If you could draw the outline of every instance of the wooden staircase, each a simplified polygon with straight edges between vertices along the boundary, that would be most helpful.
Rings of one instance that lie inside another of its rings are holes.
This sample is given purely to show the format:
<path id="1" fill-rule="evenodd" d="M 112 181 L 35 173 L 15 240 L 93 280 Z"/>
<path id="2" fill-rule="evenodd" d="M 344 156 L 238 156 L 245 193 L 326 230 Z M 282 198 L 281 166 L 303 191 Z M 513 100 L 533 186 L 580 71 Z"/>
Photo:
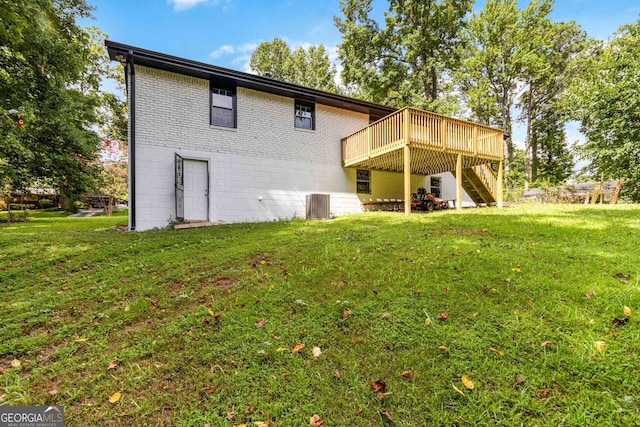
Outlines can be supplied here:
<path id="1" fill-rule="evenodd" d="M 461 170 L 463 178 L 462 183 L 463 188 L 474 202 L 478 205 L 491 205 L 497 203 L 497 177 L 488 164 L 484 164 Z"/>

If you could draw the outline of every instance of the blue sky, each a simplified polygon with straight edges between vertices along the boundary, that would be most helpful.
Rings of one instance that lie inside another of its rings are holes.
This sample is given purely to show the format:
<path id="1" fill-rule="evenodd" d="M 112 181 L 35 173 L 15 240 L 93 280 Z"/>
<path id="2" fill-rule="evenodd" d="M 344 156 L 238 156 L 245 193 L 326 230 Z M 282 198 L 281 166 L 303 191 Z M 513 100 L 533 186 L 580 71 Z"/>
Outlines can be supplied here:
<path id="1" fill-rule="evenodd" d="M 86 0 L 97 9 L 93 13 L 95 20 L 83 20 L 80 25 L 95 25 L 108 35 L 111 40 L 190 59 L 248 72 L 248 61 L 252 52 L 259 43 L 278 37 L 287 41 L 290 47 L 324 44 L 332 60 L 337 60 L 336 46 L 340 41 L 340 34 L 333 23 L 333 17 L 340 14 L 340 0 Z M 622 24 L 636 22 L 640 17 L 640 0 L 557 0 L 550 18 L 556 21 L 576 20 L 592 37 L 603 39 L 610 37 Z M 384 0 L 373 0 L 374 14 L 382 20 L 382 12 L 387 9 L 388 2 Z M 514 130 L 514 141 L 523 139 L 522 130 Z M 481 8 L 484 0 L 476 0 L 476 9 Z M 523 8 L 529 2 L 518 0 Z"/>
<path id="2" fill-rule="evenodd" d="M 292 47 L 324 44 L 331 54 L 335 56 L 335 47 L 340 41 L 340 34 L 334 26 L 333 17 L 340 14 L 338 0 L 103 0 L 88 0 L 89 4 L 97 8 L 94 12 L 96 20 L 81 23 L 98 26 L 112 40 L 136 46 L 235 69 L 246 70 L 248 58 L 255 47 L 262 41 L 271 41 L 275 36 L 286 40 Z M 640 0 L 556 0 L 552 20 L 575 20 L 593 37 L 606 39 L 622 24 L 638 21 L 640 12 Z M 381 17 L 387 3 L 383 0 L 374 0 L 374 11 Z M 481 6 L 483 0 L 477 0 L 476 9 Z M 523 6 L 529 2 L 520 1 Z"/>

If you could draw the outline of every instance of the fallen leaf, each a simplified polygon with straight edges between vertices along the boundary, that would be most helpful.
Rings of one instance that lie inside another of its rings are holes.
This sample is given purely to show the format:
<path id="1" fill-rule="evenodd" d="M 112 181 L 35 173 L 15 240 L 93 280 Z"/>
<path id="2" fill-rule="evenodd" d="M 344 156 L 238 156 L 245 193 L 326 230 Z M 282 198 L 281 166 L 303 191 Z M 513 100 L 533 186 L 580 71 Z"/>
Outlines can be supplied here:
<path id="1" fill-rule="evenodd" d="M 511 271 L 517 272 L 521 272 L 521 268 L 520 267 L 516 267 L 511 269 L 513 270 Z"/>
<path id="2" fill-rule="evenodd" d="M 342 314 L 343 319 L 347 319 L 352 313 L 351 310 L 347 309 L 343 309 Z"/>
<path id="3" fill-rule="evenodd" d="M 319 357 L 322 353 L 321 348 L 316 346 L 315 346 L 312 351 L 312 353 L 314 357 Z"/>
<path id="4" fill-rule="evenodd" d="M 386 383 L 380 380 L 379 380 L 371 383 L 372 387 L 374 392 L 378 393 L 379 392 L 384 392 L 386 389 Z"/>
<path id="5" fill-rule="evenodd" d="M 11 366 L 15 368 L 16 367 L 20 367 L 21 365 L 21 361 L 17 359 L 13 359 L 11 362 Z"/>
<path id="6" fill-rule="evenodd" d="M 388 312 L 386 312 L 382 314 L 381 319 L 385 319 L 390 317 L 392 315 Z"/>
<path id="7" fill-rule="evenodd" d="M 294 354 L 297 354 L 298 352 L 306 347 L 304 343 L 297 343 L 293 348 L 291 352 Z"/>
<path id="8" fill-rule="evenodd" d="M 246 415 L 247 414 L 250 414 L 254 412 L 255 411 L 255 407 L 252 405 L 250 406 L 249 407 L 249 408 L 245 410 Z"/>
<path id="9" fill-rule="evenodd" d="M 447 287 L 445 287 L 444 290 L 445 292 L 449 292 L 449 288 Z"/>
<path id="10" fill-rule="evenodd" d="M 392 392 L 388 392 L 390 393 L 377 393 L 377 398 L 381 401 L 388 395 L 392 394 Z"/>
<path id="11" fill-rule="evenodd" d="M 547 389 L 541 389 L 540 392 L 540 397 L 542 398 L 546 397 L 550 394 L 551 390 Z"/>
<path id="12" fill-rule="evenodd" d="M 525 380 L 524 379 L 520 377 L 516 377 L 516 379 L 515 380 L 517 384 L 523 384 Z"/>
<path id="13" fill-rule="evenodd" d="M 206 423 L 202 426 L 205 427 L 211 427 L 211 424 L 210 423 Z"/>
<path id="14" fill-rule="evenodd" d="M 232 427 L 247 427 L 247 424 L 242 423 L 240 424 L 233 424 Z"/>
<path id="15" fill-rule="evenodd" d="M 445 320 L 448 318 L 448 312 L 446 311 L 437 316 L 438 320 L 444 321 Z"/>
<path id="16" fill-rule="evenodd" d="M 119 363 L 120 362 L 116 359 L 110 362 L 107 368 L 107 370 L 115 369 Z"/>
<path id="17" fill-rule="evenodd" d="M 48 394 L 52 396 L 57 394 L 58 392 L 58 390 L 57 389 L 53 389 L 51 390 L 50 391 L 49 389 Z"/>
<path id="18" fill-rule="evenodd" d="M 606 347 L 606 343 L 602 341 L 595 341 L 594 343 L 596 347 L 600 352 L 604 352 Z"/>
<path id="19" fill-rule="evenodd" d="M 341 378 L 341 375 L 339 371 L 336 371 L 336 373 L 334 375 L 335 378 L 337 379 Z"/>
<path id="20" fill-rule="evenodd" d="M 266 264 L 266 260 L 262 259 L 258 262 L 262 265 L 265 265 Z"/>
<path id="21" fill-rule="evenodd" d="M 630 317 L 632 313 L 632 311 L 630 307 L 626 306 L 625 305 L 623 311 L 625 316 Z"/>
<path id="22" fill-rule="evenodd" d="M 269 427 L 271 425 L 270 421 L 266 421 L 262 422 L 261 421 L 257 421 L 253 424 L 257 427 Z"/>
<path id="23" fill-rule="evenodd" d="M 482 289 L 484 293 L 487 293 L 489 290 L 490 289 L 489 286 L 485 285 L 483 285 Z"/>
<path id="24" fill-rule="evenodd" d="M 431 320 L 430 318 L 426 318 L 424 322 L 426 326 L 427 325 L 431 325 Z"/>
<path id="25" fill-rule="evenodd" d="M 526 305 L 524 306 L 531 307 L 533 306 L 533 302 L 530 300 L 525 300 L 524 304 Z"/>
<path id="26" fill-rule="evenodd" d="M 201 388 L 200 390 L 201 392 L 210 393 L 208 394 L 213 393 L 217 390 L 217 386 L 213 385 L 212 386 L 206 387 Z"/>
<path id="27" fill-rule="evenodd" d="M 542 342 L 541 345 L 542 346 L 544 347 L 549 346 L 555 343 L 552 341 L 544 341 L 546 342 Z"/>
<path id="28" fill-rule="evenodd" d="M 356 415 L 358 415 L 362 413 L 364 411 L 361 409 L 357 409 L 355 412 Z"/>
<path id="29" fill-rule="evenodd" d="M 461 380 L 463 384 L 467 389 L 472 390 L 474 389 L 474 384 L 470 377 L 466 374 L 461 377 Z"/>
<path id="30" fill-rule="evenodd" d="M 448 347 L 446 346 L 439 346 L 438 348 L 439 350 L 444 352 L 448 350 Z"/>
<path id="31" fill-rule="evenodd" d="M 208 309 L 207 311 L 210 316 L 215 316 L 215 314 L 212 309 Z"/>
<path id="32" fill-rule="evenodd" d="M 503 352 L 492 347 L 491 346 L 490 351 L 493 353 L 499 356 L 504 356 L 504 352 Z"/>
<path id="33" fill-rule="evenodd" d="M 384 420 L 385 419 L 390 422 L 393 422 L 393 420 L 391 416 L 388 411 L 382 411 L 381 413 L 380 411 L 381 418 L 382 416 Z"/>
<path id="34" fill-rule="evenodd" d="M 313 427 L 324 427 L 324 420 L 321 420 L 320 416 L 319 416 L 316 414 L 314 414 L 311 418 L 310 416 L 310 420 L 309 424 Z"/>
<path id="35" fill-rule="evenodd" d="M 402 372 L 401 375 L 404 378 L 409 378 L 411 376 L 411 372 L 406 370 Z"/>
<path id="36" fill-rule="evenodd" d="M 358 344 L 359 342 L 359 338 L 355 338 L 352 340 L 353 344 Z"/>
<path id="37" fill-rule="evenodd" d="M 254 325 L 256 328 L 260 328 L 264 326 L 266 321 L 267 320 L 262 319 L 260 320 L 255 322 Z"/>
<path id="38" fill-rule="evenodd" d="M 226 419 L 230 420 L 234 418 L 235 417 L 235 413 L 233 411 L 229 411 L 226 416 Z"/>
<path id="39" fill-rule="evenodd" d="M 74 342 L 80 343 L 84 343 L 88 341 L 88 338 L 78 338 L 80 339 L 75 339 Z"/>
<path id="40" fill-rule="evenodd" d="M 593 292 L 595 291 L 589 290 L 585 295 L 587 299 L 589 299 L 593 297 L 595 293 Z"/>
<path id="41" fill-rule="evenodd" d="M 109 399 L 109 402 L 113 404 L 119 401 L 121 397 L 122 396 L 120 392 L 115 392 L 117 393 L 112 394 Z"/>
<path id="42" fill-rule="evenodd" d="M 453 389 L 460 394 L 460 395 L 465 396 L 465 393 L 459 389 L 453 384 L 452 385 Z"/>

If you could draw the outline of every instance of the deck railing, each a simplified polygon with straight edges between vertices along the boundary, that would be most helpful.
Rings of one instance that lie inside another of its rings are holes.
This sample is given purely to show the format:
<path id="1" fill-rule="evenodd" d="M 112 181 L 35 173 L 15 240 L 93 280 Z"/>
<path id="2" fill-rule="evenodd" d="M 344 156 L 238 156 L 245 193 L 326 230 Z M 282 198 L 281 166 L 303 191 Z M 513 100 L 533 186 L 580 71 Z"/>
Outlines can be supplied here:
<path id="1" fill-rule="evenodd" d="M 494 172 L 488 164 L 482 164 L 473 167 L 474 170 L 477 176 L 492 195 L 496 196 L 498 191 L 497 186 L 498 182 L 496 173 Z"/>
<path id="2" fill-rule="evenodd" d="M 411 108 L 405 108 L 390 115 L 343 139 L 343 159 L 345 166 L 349 166 L 386 152 L 395 150 L 406 144 L 419 148 L 455 153 L 495 160 L 503 160 L 503 134 L 500 130 L 483 125 Z"/>

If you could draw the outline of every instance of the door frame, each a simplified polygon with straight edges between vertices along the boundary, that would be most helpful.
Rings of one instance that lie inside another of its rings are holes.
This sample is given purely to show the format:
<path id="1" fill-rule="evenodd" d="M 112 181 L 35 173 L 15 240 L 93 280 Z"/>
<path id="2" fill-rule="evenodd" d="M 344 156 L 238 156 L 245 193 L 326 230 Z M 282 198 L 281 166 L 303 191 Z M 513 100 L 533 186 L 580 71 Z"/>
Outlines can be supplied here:
<path id="1" fill-rule="evenodd" d="M 190 156 L 188 157 L 175 153 L 175 193 L 176 219 L 181 222 L 185 221 L 184 208 L 184 161 L 192 161 L 205 162 L 207 167 L 206 182 L 207 201 L 206 206 L 206 221 L 210 220 L 211 209 L 210 205 L 211 201 L 211 187 L 210 178 L 211 174 L 210 167 L 210 158 L 194 157 Z M 181 206 L 181 212 L 179 209 Z"/>

